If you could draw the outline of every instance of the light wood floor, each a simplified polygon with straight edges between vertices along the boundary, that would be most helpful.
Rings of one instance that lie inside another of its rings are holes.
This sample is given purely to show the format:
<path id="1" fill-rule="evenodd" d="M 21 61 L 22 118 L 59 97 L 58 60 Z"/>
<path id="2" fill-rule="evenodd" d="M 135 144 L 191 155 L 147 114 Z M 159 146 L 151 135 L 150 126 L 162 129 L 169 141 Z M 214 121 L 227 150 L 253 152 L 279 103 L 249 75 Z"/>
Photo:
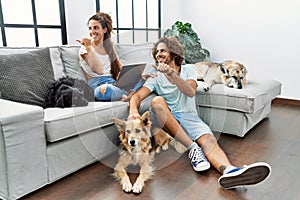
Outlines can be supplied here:
<path id="1" fill-rule="evenodd" d="M 234 200 L 232 199 L 250 200 L 254 199 L 261 200 L 287 200 L 300 199 L 300 108 L 299 104 L 294 105 L 275 102 L 272 105 L 272 109 L 269 117 L 264 120 L 252 129 L 244 138 L 240 138 L 224 134 L 217 135 L 219 144 L 224 150 L 233 164 L 238 165 L 250 164 L 257 161 L 264 161 L 269 163 L 272 167 L 272 173 L 268 180 L 256 186 L 231 190 L 222 189 L 219 185 L 217 181 L 220 175 L 215 169 L 211 169 L 204 173 L 196 173 L 190 165 L 187 153 L 180 155 L 170 149 L 158 155 L 154 163 L 157 169 L 153 178 L 147 182 L 143 191 L 140 195 L 128 194 L 122 191 L 118 182 L 110 175 L 113 171 L 112 167 L 116 162 L 117 156 L 113 155 L 103 161 L 103 163 L 98 162 L 54 183 L 24 197 L 23 200 L 39 200 L 43 199 L 52 200 L 95 200 L 93 199 L 122 200 L 133 199 L 154 200 L 189 199 L 187 200 L 200 199 Z M 136 177 L 135 168 L 129 168 L 132 172 L 130 174 L 133 181 Z"/>

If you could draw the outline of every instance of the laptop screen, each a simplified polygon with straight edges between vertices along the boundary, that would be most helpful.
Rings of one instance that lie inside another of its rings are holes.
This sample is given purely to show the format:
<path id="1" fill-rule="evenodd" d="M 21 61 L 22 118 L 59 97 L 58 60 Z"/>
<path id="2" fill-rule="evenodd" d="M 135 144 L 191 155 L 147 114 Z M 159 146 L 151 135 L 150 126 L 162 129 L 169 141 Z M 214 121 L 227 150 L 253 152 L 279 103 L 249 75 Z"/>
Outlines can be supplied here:
<path id="1" fill-rule="evenodd" d="M 124 65 L 121 70 L 119 75 L 119 79 L 117 81 L 115 85 L 116 86 L 127 91 L 128 91 L 134 88 L 135 86 L 141 78 L 143 72 L 146 65 L 146 63 L 138 63 L 136 64 Z"/>

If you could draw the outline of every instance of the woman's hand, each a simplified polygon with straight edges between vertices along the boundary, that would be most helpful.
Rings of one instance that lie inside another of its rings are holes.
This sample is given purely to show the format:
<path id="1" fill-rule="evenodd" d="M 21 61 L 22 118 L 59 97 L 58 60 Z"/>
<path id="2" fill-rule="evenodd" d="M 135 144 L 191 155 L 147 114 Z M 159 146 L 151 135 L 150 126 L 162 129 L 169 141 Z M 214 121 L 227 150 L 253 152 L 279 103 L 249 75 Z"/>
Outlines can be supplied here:
<path id="1" fill-rule="evenodd" d="M 88 53 L 89 52 L 92 50 L 92 42 L 91 38 L 87 37 L 84 36 L 80 41 L 79 39 L 75 41 L 79 42 L 81 45 L 85 46 L 85 47 Z"/>

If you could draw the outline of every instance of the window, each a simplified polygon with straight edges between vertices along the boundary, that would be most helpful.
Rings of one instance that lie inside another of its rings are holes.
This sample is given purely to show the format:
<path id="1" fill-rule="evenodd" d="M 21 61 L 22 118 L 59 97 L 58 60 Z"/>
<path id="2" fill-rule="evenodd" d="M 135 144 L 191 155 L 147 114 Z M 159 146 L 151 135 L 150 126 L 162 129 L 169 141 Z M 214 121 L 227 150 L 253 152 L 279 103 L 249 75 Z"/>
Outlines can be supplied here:
<path id="1" fill-rule="evenodd" d="M 64 4 L 64 0 L 53 0 L 49 1 L 41 0 L 0 0 L 0 23 L 2 42 L 1 46 L 45 46 L 67 44 L 67 39 Z"/>
<path id="2" fill-rule="evenodd" d="M 117 34 L 115 39 L 117 43 L 137 43 L 141 42 L 150 41 L 156 42 L 161 35 L 161 0 L 96 0 L 96 11 L 99 11 L 107 13 L 111 15 L 113 22 L 114 32 Z"/>

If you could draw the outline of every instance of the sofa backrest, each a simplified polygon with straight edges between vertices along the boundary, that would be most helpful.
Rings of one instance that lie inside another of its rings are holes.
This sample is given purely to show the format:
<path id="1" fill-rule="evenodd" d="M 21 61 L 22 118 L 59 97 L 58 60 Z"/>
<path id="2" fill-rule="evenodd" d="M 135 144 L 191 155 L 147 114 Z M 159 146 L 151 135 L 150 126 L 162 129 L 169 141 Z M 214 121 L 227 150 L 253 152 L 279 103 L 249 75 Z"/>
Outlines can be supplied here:
<path id="1" fill-rule="evenodd" d="M 79 79 L 86 80 L 82 70 L 79 63 L 79 59 L 78 55 L 80 47 L 79 45 L 77 46 L 62 45 L 60 46 L 53 46 L 49 47 L 52 65 L 53 65 L 54 77 L 56 80 L 63 76 L 67 75 Z M 120 60 L 124 64 L 131 64 L 135 63 L 146 62 L 147 64 L 145 71 L 152 69 L 151 65 L 155 63 L 152 57 L 151 52 L 153 45 L 150 41 L 145 43 L 133 44 L 116 44 L 115 48 Z M 0 55 L 7 54 L 11 54 L 26 53 L 26 52 L 40 49 L 43 47 L 0 47 Z"/>

